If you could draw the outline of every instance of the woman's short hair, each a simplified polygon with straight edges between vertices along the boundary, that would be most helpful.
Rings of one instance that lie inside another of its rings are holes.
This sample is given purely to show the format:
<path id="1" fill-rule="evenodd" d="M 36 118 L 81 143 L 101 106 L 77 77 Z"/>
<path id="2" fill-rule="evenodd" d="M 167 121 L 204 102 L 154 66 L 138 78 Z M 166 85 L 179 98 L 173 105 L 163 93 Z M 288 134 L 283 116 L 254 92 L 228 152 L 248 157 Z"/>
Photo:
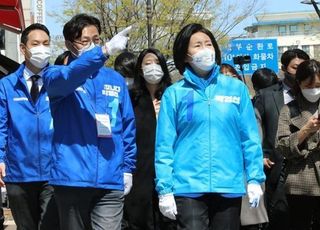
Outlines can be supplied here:
<path id="1" fill-rule="evenodd" d="M 312 59 L 311 60 L 307 60 L 303 62 L 300 64 L 299 65 L 297 69 L 296 76 L 295 78 L 299 85 L 303 80 L 310 79 L 310 82 L 314 82 L 315 80 L 315 78 L 320 76 L 320 62 L 316 60 Z"/>
<path id="2" fill-rule="evenodd" d="M 281 60 L 282 68 L 283 70 L 287 69 L 288 66 L 293 59 L 297 58 L 305 60 L 309 60 L 310 58 L 308 54 L 302 50 L 300 49 L 290 49 L 286 51 L 281 55 Z"/>
<path id="3" fill-rule="evenodd" d="M 221 53 L 218 45 L 212 33 L 207 29 L 200 24 L 196 23 L 191 23 L 193 24 L 189 24 L 182 28 L 182 30 L 178 33 L 174 42 L 173 49 L 173 57 L 175 65 L 181 75 L 182 75 L 185 70 L 185 68 L 187 64 L 185 61 L 187 56 L 188 48 L 190 39 L 192 35 L 198 32 L 201 32 L 209 36 L 213 45 L 215 52 L 215 56 L 216 62 L 219 66 L 221 63 Z"/>
<path id="4" fill-rule="evenodd" d="M 136 63 L 136 57 L 134 53 L 128 51 L 124 51 L 117 56 L 114 62 L 114 69 L 122 75 L 123 77 L 128 78 L 134 78 L 135 67 Z"/>
<path id="5" fill-rule="evenodd" d="M 256 92 L 257 91 L 261 89 L 265 88 L 277 83 L 278 81 L 278 77 L 276 73 L 272 70 L 268 68 L 260 68 L 254 72 L 251 79 L 253 86 Z"/>

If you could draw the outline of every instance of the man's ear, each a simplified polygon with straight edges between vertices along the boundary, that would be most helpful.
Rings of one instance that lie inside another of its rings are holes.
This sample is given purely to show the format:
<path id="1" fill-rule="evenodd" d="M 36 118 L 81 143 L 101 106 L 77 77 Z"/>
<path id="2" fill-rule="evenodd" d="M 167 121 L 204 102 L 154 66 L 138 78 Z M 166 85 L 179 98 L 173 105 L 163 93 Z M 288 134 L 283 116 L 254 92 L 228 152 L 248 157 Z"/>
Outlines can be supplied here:
<path id="1" fill-rule="evenodd" d="M 21 43 L 20 45 L 20 49 L 21 53 L 25 56 L 27 55 L 27 49 L 25 45 L 26 44 Z"/>

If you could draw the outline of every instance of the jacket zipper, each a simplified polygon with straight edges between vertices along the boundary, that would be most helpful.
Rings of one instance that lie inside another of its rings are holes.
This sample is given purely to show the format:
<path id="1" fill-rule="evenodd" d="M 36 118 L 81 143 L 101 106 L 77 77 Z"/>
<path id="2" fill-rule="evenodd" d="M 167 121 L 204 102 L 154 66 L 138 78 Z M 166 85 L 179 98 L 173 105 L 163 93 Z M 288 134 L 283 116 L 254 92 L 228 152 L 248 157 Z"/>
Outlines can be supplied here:
<path id="1" fill-rule="evenodd" d="M 209 156 L 209 168 L 210 166 L 209 173 L 210 173 L 209 178 L 209 191 L 211 191 L 212 183 L 211 185 L 212 170 L 211 172 L 212 167 L 212 163 L 211 150 L 211 137 L 212 139 L 211 134 L 211 107 L 210 90 L 210 86 L 209 89 L 209 96 L 206 98 L 208 98 L 208 102 L 209 118 L 209 154 L 208 152 Z"/>

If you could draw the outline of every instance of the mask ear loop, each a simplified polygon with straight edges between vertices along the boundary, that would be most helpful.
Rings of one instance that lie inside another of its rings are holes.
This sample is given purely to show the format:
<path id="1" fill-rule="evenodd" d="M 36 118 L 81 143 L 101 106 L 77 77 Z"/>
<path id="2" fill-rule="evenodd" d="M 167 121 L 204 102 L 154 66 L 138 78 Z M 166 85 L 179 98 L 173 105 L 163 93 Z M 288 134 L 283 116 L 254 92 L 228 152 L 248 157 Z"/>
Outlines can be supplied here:
<path id="1" fill-rule="evenodd" d="M 74 57 L 78 57 L 79 55 L 78 56 L 79 51 L 73 44 L 71 41 L 67 40 L 66 41 L 66 47 L 71 53 Z M 73 52 L 76 50 L 77 53 Z"/>

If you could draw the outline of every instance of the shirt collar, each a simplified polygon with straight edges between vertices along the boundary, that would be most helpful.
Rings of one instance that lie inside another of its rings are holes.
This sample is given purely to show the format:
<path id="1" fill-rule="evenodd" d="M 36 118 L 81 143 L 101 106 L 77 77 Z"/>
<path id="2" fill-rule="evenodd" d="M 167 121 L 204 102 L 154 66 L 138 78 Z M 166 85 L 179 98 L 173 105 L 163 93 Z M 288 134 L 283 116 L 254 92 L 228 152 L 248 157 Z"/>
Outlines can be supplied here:
<path id="1" fill-rule="evenodd" d="M 33 75 L 37 75 L 41 77 L 39 78 L 41 78 L 43 74 L 43 70 L 42 70 L 37 74 L 35 74 L 29 69 L 25 66 L 24 70 L 23 75 L 26 81 L 28 81 Z"/>

